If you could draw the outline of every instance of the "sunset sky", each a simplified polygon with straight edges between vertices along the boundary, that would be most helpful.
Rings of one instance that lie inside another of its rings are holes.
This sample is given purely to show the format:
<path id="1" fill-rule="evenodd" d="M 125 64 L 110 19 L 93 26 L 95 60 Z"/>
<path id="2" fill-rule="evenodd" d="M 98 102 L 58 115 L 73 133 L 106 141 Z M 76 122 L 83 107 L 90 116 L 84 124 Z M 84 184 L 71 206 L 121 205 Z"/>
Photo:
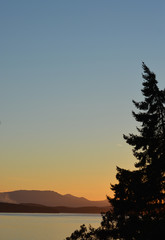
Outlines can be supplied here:
<path id="1" fill-rule="evenodd" d="M 165 1 L 157 0 L 136 1 L 128 0 L 12 0 L 0 0 L 0 106 L 0 192 L 22 189 L 51 190 L 64 194 L 68 193 L 93 200 L 101 200 L 112 194 L 110 190 L 110 183 L 115 183 L 116 166 L 132 169 L 135 161 L 131 149 L 124 141 L 122 135 L 136 131 L 136 123 L 131 114 L 133 108 L 132 99 L 143 100 L 141 93 L 142 83 L 142 60 L 156 74 L 161 90 L 165 87 Z"/>

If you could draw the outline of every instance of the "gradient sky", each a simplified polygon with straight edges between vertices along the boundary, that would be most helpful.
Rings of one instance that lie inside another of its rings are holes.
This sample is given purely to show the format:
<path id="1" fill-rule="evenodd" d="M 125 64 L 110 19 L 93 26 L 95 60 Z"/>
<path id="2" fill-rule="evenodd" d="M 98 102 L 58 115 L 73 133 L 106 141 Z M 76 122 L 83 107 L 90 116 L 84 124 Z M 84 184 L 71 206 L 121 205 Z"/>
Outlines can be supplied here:
<path id="1" fill-rule="evenodd" d="M 0 181 L 0 192 L 20 189 L 53 190 L 63 194 L 69 193 L 78 196 L 83 196 L 93 200 L 105 199 L 106 194 L 112 195 L 109 189 L 111 183 L 115 183 L 116 166 L 132 169 L 135 161 L 130 147 L 124 142 L 122 135 L 134 132 L 137 125 L 131 114 L 133 108 L 132 99 L 139 100 L 143 99 L 141 95 L 142 81 L 141 75 L 142 71 L 141 64 L 143 60 L 149 68 L 156 73 L 160 89 L 165 87 L 164 75 L 165 51 L 165 2 L 160 0 L 133 1 L 128 0 L 12 0 L 0 0 L 0 111 L 0 164 L 1 168 Z"/>

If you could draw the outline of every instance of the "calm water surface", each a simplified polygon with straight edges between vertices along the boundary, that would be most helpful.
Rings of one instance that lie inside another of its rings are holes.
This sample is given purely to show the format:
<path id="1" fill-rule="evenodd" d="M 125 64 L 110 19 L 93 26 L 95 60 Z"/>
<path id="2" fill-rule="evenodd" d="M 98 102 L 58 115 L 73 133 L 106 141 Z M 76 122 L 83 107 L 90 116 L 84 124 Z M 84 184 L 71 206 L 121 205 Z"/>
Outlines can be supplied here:
<path id="1" fill-rule="evenodd" d="M 0 213 L 0 239 L 3 240 L 62 240 L 71 234 L 74 230 L 79 228 L 80 225 L 85 224 L 88 226 L 90 223 L 94 227 L 99 226 L 101 219 L 101 215 L 95 214 L 27 214 L 11 213 L 13 214 L 7 213 Z"/>

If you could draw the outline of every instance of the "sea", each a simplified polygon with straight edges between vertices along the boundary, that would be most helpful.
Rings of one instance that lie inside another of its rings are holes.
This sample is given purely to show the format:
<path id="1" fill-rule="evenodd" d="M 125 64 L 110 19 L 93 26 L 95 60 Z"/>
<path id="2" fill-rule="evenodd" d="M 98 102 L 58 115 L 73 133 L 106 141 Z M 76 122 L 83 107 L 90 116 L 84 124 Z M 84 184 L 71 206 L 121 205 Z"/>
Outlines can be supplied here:
<path id="1" fill-rule="evenodd" d="M 47 214 L 13 213 L 0 213 L 0 239 L 3 240 L 63 240 L 67 237 L 71 235 L 74 230 L 79 229 L 80 225 L 84 224 L 87 226 L 91 225 L 94 227 L 99 227 L 101 220 L 101 214 Z"/>

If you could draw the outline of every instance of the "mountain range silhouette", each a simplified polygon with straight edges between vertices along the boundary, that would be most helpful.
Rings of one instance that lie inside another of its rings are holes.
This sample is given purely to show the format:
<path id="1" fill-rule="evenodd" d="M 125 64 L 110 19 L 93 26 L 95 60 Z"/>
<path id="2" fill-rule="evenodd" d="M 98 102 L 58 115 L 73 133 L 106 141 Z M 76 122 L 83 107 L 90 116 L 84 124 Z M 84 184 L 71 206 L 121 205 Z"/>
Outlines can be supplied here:
<path id="1" fill-rule="evenodd" d="M 13 203 L 18 204 L 27 203 L 40 204 L 46 206 L 53 207 L 57 207 L 61 206 L 66 207 L 102 207 L 109 206 L 108 200 L 98 201 L 91 201 L 83 197 L 77 197 L 70 194 L 67 194 L 63 195 L 53 191 L 49 191 L 29 190 L 19 190 L 17 191 L 5 192 L 1 192 L 0 195 L 0 202 Z"/>

